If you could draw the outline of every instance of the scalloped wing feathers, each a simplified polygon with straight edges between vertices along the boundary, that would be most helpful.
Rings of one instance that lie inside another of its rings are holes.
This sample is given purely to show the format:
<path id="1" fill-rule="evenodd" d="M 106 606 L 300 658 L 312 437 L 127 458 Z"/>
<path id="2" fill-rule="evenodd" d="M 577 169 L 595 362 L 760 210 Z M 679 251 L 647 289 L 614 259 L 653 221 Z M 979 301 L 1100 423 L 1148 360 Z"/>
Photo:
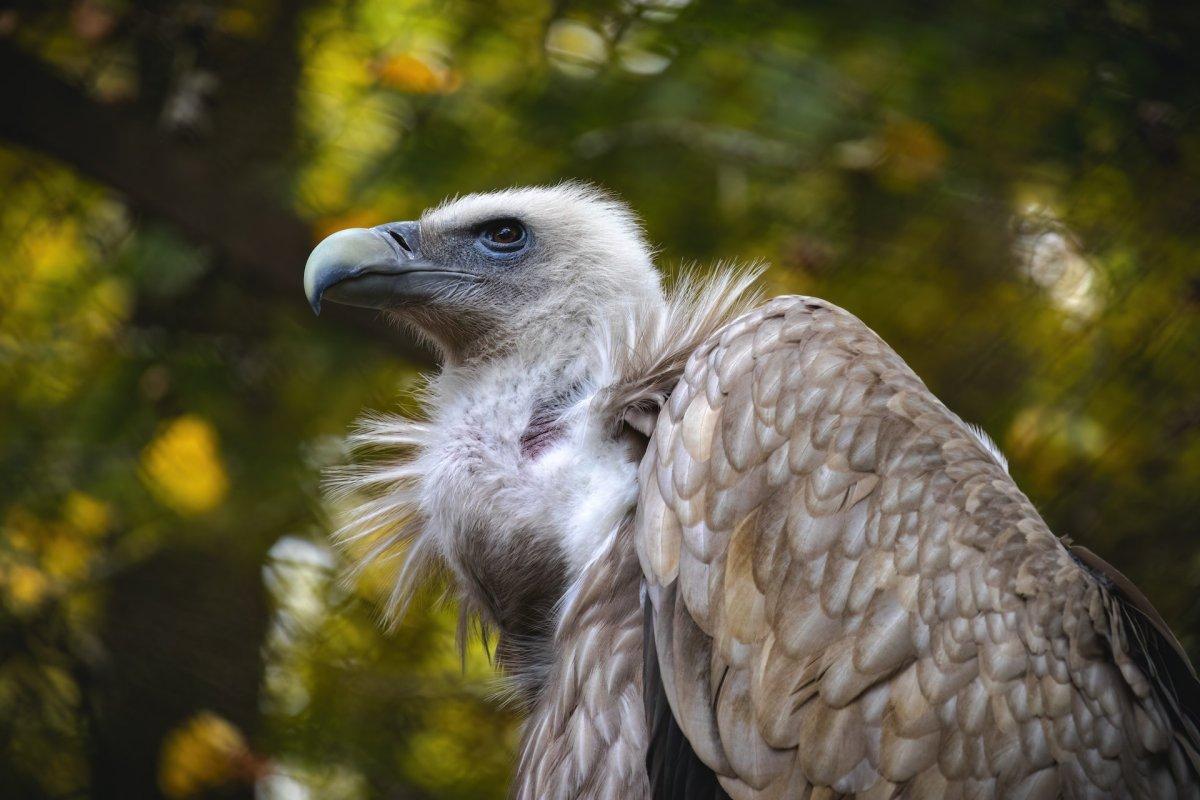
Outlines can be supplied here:
<path id="1" fill-rule="evenodd" d="M 689 744 L 733 798 L 851 797 L 1197 797 L 1195 679 L 1187 665 L 1167 664 L 1146 642 L 1156 631 L 1102 577 L 1081 565 L 1051 532 L 979 437 L 935 398 L 895 352 L 851 314 L 818 299 L 782 296 L 739 318 L 695 352 L 659 417 L 642 466 L 635 542 L 648 587 L 662 688 Z M 1187 685 L 1173 692 L 1170 679 Z"/>

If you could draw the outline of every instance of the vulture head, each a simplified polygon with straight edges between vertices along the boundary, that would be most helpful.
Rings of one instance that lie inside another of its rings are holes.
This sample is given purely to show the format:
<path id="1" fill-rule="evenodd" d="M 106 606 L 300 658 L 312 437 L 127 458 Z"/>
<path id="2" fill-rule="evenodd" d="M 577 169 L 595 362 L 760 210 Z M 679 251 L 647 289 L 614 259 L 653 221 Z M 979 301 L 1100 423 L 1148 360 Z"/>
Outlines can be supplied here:
<path id="1" fill-rule="evenodd" d="M 585 340 L 594 326 L 619 317 L 633 307 L 663 302 L 659 279 L 638 222 L 622 203 L 585 184 L 569 183 L 551 187 L 525 188 L 461 197 L 425 212 L 421 219 L 339 231 L 318 244 L 305 266 L 304 287 L 310 304 L 318 314 L 323 300 L 383 310 L 427 336 L 448 363 L 470 362 L 515 349 L 556 349 Z"/>

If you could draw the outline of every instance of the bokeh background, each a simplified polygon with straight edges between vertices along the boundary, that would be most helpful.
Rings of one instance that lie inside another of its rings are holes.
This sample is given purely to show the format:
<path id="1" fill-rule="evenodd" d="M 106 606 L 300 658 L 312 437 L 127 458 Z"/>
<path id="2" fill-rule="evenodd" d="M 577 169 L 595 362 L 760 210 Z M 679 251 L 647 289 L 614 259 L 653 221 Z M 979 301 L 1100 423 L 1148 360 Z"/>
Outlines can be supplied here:
<path id="1" fill-rule="evenodd" d="M 412 217 L 447 194 L 578 177 L 616 190 L 641 213 L 666 270 L 722 259 L 766 260 L 768 291 L 815 293 L 851 309 L 881 333 L 955 411 L 991 432 L 1051 527 L 1113 560 L 1144 588 L 1195 656 L 1200 647 L 1200 4 L 1163 0 L 962 0 L 918 3 L 535 0 L 3 0 L 0 4 L 0 795 L 6 798 L 479 798 L 504 796 L 518 721 L 495 700 L 486 655 L 476 644 L 461 663 L 452 646 L 454 610 L 430 597 L 391 635 L 377 625 L 386 573 L 343 585 L 318 493 L 320 469 L 344 457 L 340 437 L 361 410 L 396 408 L 429 357 L 366 312 L 310 314 L 299 281 L 310 246 L 334 229 Z"/>

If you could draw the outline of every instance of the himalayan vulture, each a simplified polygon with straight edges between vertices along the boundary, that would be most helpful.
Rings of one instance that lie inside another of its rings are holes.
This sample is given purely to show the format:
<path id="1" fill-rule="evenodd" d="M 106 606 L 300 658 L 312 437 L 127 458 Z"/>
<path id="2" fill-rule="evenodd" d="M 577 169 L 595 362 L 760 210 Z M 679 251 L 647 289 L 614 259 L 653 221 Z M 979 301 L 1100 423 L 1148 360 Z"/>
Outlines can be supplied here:
<path id="1" fill-rule="evenodd" d="M 1200 798 L 1200 684 L 1180 645 L 1142 594 L 1101 559 L 1054 536 L 1009 475 L 995 445 L 942 404 L 893 350 L 857 317 L 824 300 L 806 296 L 755 297 L 753 272 L 722 268 L 664 290 L 640 225 L 623 204 L 589 185 L 569 184 L 465 196 L 428 211 L 418 220 L 337 232 L 316 246 L 304 270 L 304 289 L 315 311 L 324 300 L 378 309 L 421 334 L 439 353 L 440 367 L 422 391 L 423 415 L 365 417 L 349 439 L 361 454 L 329 477 L 330 495 L 343 511 L 337 538 L 362 566 L 402 554 L 389 609 L 395 619 L 431 568 L 447 575 L 467 616 L 495 634 L 494 656 L 528 714 L 511 793 L 518 798 Z"/>

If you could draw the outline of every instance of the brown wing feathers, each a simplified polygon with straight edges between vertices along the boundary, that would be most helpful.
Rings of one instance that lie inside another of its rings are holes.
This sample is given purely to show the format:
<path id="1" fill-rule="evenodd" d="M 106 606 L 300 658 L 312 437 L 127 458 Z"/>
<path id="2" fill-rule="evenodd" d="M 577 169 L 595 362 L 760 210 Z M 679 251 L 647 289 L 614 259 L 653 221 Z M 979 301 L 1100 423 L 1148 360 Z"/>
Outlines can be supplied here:
<path id="1" fill-rule="evenodd" d="M 1196 797 L 1195 674 L 1133 600 L 1072 558 L 975 435 L 934 397 L 891 349 L 853 316 L 820 300 L 779 297 L 731 324 L 694 354 L 662 413 L 643 463 L 636 541 L 653 609 L 653 636 L 664 695 L 692 749 L 734 798 L 842 796 Z"/>
<path id="2" fill-rule="evenodd" d="M 645 605 L 644 626 L 644 698 L 647 731 L 649 739 L 646 763 L 651 795 L 656 800 L 728 800 L 729 796 L 720 785 L 713 770 L 699 759 L 681 729 L 671 709 L 662 683 L 655 646 L 652 610 L 648 601 Z"/>

